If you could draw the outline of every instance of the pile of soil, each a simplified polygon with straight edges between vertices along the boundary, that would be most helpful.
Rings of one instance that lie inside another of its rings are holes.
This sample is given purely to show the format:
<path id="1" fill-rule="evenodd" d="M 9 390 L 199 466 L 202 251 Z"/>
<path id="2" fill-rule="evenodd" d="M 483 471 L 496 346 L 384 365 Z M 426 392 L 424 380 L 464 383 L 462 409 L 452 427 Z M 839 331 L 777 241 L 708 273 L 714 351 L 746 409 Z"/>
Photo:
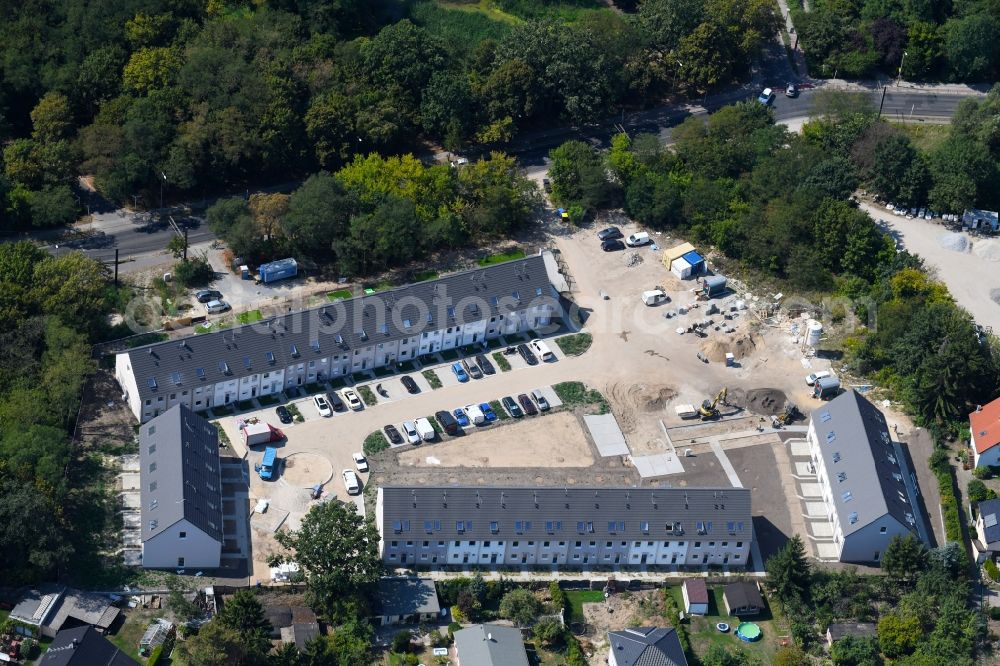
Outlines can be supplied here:
<path id="1" fill-rule="evenodd" d="M 770 416 L 779 414 L 783 411 L 787 401 L 785 394 L 780 389 L 768 388 L 747 390 L 745 401 L 745 409 L 754 413 Z"/>
<path id="2" fill-rule="evenodd" d="M 742 334 L 710 339 L 701 346 L 702 353 L 708 357 L 711 362 L 725 362 L 726 353 L 732 353 L 737 360 L 742 359 L 753 353 L 756 347 L 756 342 L 751 334 Z"/>
<path id="3" fill-rule="evenodd" d="M 664 409 L 667 404 L 677 396 L 676 390 L 672 387 L 661 384 L 632 384 L 614 383 L 608 387 L 608 396 L 614 408 L 614 413 L 623 432 L 633 432 L 639 413 L 655 413 Z"/>

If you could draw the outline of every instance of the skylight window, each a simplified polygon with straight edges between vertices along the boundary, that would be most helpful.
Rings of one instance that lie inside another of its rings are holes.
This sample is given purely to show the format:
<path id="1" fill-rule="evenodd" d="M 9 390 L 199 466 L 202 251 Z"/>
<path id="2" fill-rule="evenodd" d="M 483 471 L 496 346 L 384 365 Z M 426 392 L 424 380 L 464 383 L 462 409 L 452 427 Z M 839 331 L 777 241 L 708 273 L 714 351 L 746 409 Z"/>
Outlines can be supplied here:
<path id="1" fill-rule="evenodd" d="M 380 329 L 381 333 L 385 335 L 389 335 L 389 328 L 387 324 L 381 324 Z"/>
<path id="2" fill-rule="evenodd" d="M 827 443 L 831 443 L 836 439 L 836 435 L 835 432 L 831 431 L 826 434 L 826 441 Z"/>
<path id="3" fill-rule="evenodd" d="M 172 382 L 176 385 L 180 385 L 182 382 L 182 378 L 181 373 L 177 372 L 173 372 L 171 375 Z"/>
<path id="4" fill-rule="evenodd" d="M 337 334 L 335 339 L 337 344 L 340 345 L 344 344 L 344 339 L 342 335 L 341 334 Z"/>
<path id="5" fill-rule="evenodd" d="M 265 355 L 266 359 L 269 364 L 274 364 L 276 361 L 274 353 L 270 351 L 269 351 L 265 353 Z"/>
<path id="6" fill-rule="evenodd" d="M 519 291 L 516 290 L 511 293 L 513 297 L 516 301 L 520 302 L 521 298 Z"/>
<path id="7" fill-rule="evenodd" d="M 404 328 L 408 329 L 412 328 L 412 323 L 410 319 L 404 319 L 403 324 Z"/>
<path id="8" fill-rule="evenodd" d="M 837 476 L 839 482 L 843 482 L 847 480 L 847 476 L 846 472 L 838 472 Z"/>
<path id="9" fill-rule="evenodd" d="M 206 374 L 204 368 L 198 367 L 200 368 L 196 368 L 196 375 L 199 379 L 203 380 L 206 378 Z"/>
<path id="10" fill-rule="evenodd" d="M 846 502 L 850 501 L 853 499 L 853 495 L 851 491 L 845 491 L 842 495 L 842 499 Z"/>
<path id="11" fill-rule="evenodd" d="M 320 350 L 320 343 L 318 339 L 314 340 L 310 343 L 313 350 L 313 351 L 318 353 Z"/>
<path id="12" fill-rule="evenodd" d="M 498 296 L 494 296 L 492 297 L 491 298 L 491 302 L 493 306 L 493 307 L 498 308 L 499 306 L 499 298 Z"/>
<path id="13" fill-rule="evenodd" d="M 834 452 L 832 456 L 833 462 L 837 463 L 841 461 L 841 453 L 839 452 Z"/>
<path id="14" fill-rule="evenodd" d="M 540 287 L 539 287 L 535 289 L 536 296 L 541 297 L 543 294 L 543 289 Z"/>
<path id="15" fill-rule="evenodd" d="M 447 315 L 450 320 L 454 321 L 456 318 L 455 308 L 453 306 L 449 306 L 447 309 Z"/>
<path id="16" fill-rule="evenodd" d="M 499 525 L 498 521 L 491 521 L 490 524 L 490 529 L 491 533 L 495 534 L 499 533 Z"/>
<path id="17" fill-rule="evenodd" d="M 820 418 L 822 422 L 827 422 L 831 420 L 832 418 L 831 414 L 827 411 L 824 411 L 820 413 Z"/>
<path id="18" fill-rule="evenodd" d="M 849 520 L 850 524 L 856 524 L 858 521 L 859 517 L 857 512 L 851 512 L 849 515 Z"/>
<path id="19" fill-rule="evenodd" d="M 230 369 L 227 362 L 225 361 L 220 361 L 219 364 L 219 368 L 222 373 L 227 375 L 230 374 Z"/>
<path id="20" fill-rule="evenodd" d="M 157 382 L 155 378 L 156 377 L 150 377 L 148 380 L 148 387 L 153 390 L 157 390 Z"/>
<path id="21" fill-rule="evenodd" d="M 297 357 L 299 356 L 299 352 L 296 345 L 291 343 L 290 348 L 290 352 L 292 357 Z"/>
<path id="22" fill-rule="evenodd" d="M 249 356 L 244 356 L 246 357 L 243 357 L 244 364 L 247 370 L 251 370 L 252 369 L 252 365 L 251 360 Z"/>

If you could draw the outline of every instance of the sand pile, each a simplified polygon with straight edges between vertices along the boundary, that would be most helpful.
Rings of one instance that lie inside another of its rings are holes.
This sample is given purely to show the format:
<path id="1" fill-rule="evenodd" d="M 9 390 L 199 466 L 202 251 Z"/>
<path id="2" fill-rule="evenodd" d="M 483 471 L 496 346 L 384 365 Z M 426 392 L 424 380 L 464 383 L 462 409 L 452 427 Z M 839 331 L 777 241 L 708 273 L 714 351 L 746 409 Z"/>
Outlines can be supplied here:
<path id="1" fill-rule="evenodd" d="M 938 240 L 940 245 L 946 249 L 958 252 L 967 252 L 970 246 L 968 238 L 963 233 L 951 233 L 939 236 Z"/>
<path id="2" fill-rule="evenodd" d="M 991 299 L 998 304 L 1000 304 L 1000 288 L 995 288 L 991 290 L 990 295 Z"/>
<path id="3" fill-rule="evenodd" d="M 712 362 L 725 362 L 726 353 L 732 353 L 737 360 L 744 358 L 752 354 L 756 347 L 756 343 L 751 335 L 746 334 L 710 339 L 701 346 L 701 350 Z"/>
<path id="4" fill-rule="evenodd" d="M 975 243 L 973 247 L 973 252 L 979 257 L 984 260 L 994 262 L 1000 262 L 1000 241 L 994 240 L 984 240 Z"/>

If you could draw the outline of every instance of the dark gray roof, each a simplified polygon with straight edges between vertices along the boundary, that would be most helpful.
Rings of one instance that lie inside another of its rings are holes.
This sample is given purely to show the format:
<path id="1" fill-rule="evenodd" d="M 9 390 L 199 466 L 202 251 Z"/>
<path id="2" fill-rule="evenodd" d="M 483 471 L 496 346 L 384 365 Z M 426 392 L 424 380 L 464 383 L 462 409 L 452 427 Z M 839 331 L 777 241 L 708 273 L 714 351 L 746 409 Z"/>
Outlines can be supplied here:
<path id="1" fill-rule="evenodd" d="M 618 666 L 687 666 L 688 663 L 678 637 L 674 628 L 648 627 L 634 627 L 619 631 L 609 631 L 610 649 L 613 653 Z"/>
<path id="2" fill-rule="evenodd" d="M 470 627 L 454 632 L 455 645 L 460 663 L 464 665 L 477 666 L 528 666 L 528 661 L 521 632 L 514 627 L 495 625 L 475 625 Z"/>
<path id="3" fill-rule="evenodd" d="M 11 611 L 10 617 L 19 621 L 38 626 L 42 624 L 46 619 L 52 616 L 54 610 L 58 607 L 66 588 L 55 584 L 45 584 L 35 589 L 28 590 Z"/>
<path id="4" fill-rule="evenodd" d="M 648 523 L 648 537 L 658 539 L 669 539 L 681 534 L 666 532 L 666 524 L 680 523 L 685 537 L 697 538 L 699 522 L 705 538 L 751 538 L 751 490 L 743 488 L 693 488 L 495 487 L 441 486 L 433 487 L 384 486 L 378 490 L 382 495 L 384 538 L 391 539 L 393 534 L 406 533 L 419 534 L 432 533 L 447 538 L 477 539 L 531 537 L 596 538 L 645 536 L 642 523 Z"/>
<path id="5" fill-rule="evenodd" d="M 706 581 L 702 578 L 689 578 L 684 581 L 683 585 L 686 591 L 688 599 L 690 603 L 700 603 L 709 604 L 709 595 Z"/>
<path id="6" fill-rule="evenodd" d="M 38 663 L 45 666 L 139 666 L 137 662 L 123 652 L 92 627 L 86 626 L 59 631 L 56 635 L 50 647 Z"/>
<path id="7" fill-rule="evenodd" d="M 764 609 L 764 602 L 757 585 L 749 582 L 736 582 L 725 586 L 724 591 L 724 597 L 730 608 L 745 608 L 752 607 Z"/>
<path id="8" fill-rule="evenodd" d="M 424 330 L 434 330 L 466 322 L 481 321 L 484 317 L 521 310 L 531 305 L 557 304 L 542 257 L 537 255 L 522 259 L 464 272 L 371 295 L 353 298 L 223 331 L 138 347 L 127 352 L 140 396 L 145 399 L 168 393 L 285 367 L 311 359 L 419 335 Z M 450 315 L 449 308 L 454 308 L 454 321 Z"/>
<path id="9" fill-rule="evenodd" d="M 428 578 L 420 578 L 407 577 L 403 578 L 382 578 L 378 585 L 378 600 L 381 616 L 399 616 L 415 614 L 436 613 L 441 612 L 434 581 Z"/>
<path id="10" fill-rule="evenodd" d="M 992 499 L 990 500 L 982 501 L 978 503 L 978 509 L 983 519 L 984 530 L 984 534 L 987 544 L 1000 541 L 1000 508 L 1000 499 Z"/>
<path id="11" fill-rule="evenodd" d="M 859 530 L 888 513 L 902 525 L 916 534 L 914 510 L 905 499 L 907 492 L 903 480 L 904 470 L 894 451 L 887 423 L 882 413 L 856 391 L 849 390 L 813 412 L 811 417 L 829 478 L 833 498 L 845 537 Z"/>
<path id="12" fill-rule="evenodd" d="M 180 520 L 185 519 L 218 541 L 222 541 L 222 512 L 218 433 L 215 426 L 186 407 L 179 404 L 140 427 L 142 540 L 146 541 Z"/>
<path id="13" fill-rule="evenodd" d="M 832 641 L 836 641 L 846 636 L 858 637 L 875 636 L 877 635 L 876 625 L 872 623 L 835 623 L 828 626 L 828 632 Z"/>

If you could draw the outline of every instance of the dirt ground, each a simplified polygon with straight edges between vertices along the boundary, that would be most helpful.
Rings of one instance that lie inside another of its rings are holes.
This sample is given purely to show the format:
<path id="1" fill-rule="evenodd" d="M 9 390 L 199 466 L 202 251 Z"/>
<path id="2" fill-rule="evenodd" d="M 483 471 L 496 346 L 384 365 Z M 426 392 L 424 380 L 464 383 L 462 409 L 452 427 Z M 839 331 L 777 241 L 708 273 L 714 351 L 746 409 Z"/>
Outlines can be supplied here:
<path id="1" fill-rule="evenodd" d="M 608 632 L 621 630 L 628 627 L 658 625 L 663 626 L 671 624 L 665 619 L 665 605 L 663 601 L 663 590 L 657 589 L 634 592 L 624 592 L 613 594 L 604 602 L 583 604 L 583 611 L 588 627 L 586 636 L 580 638 L 588 643 L 594 653 L 588 659 L 589 666 L 604 666 L 607 662 L 609 647 L 607 637 Z"/>
<path id="2" fill-rule="evenodd" d="M 419 467 L 437 466 L 446 467 L 482 467 L 497 468 L 530 466 L 535 467 L 582 467 L 592 465 L 595 459 L 578 418 L 572 411 L 544 416 L 544 428 L 540 428 L 534 419 L 522 420 L 502 428 L 476 432 L 472 436 L 456 438 L 432 448 L 415 448 L 404 451 L 397 456 L 401 465 Z"/>

